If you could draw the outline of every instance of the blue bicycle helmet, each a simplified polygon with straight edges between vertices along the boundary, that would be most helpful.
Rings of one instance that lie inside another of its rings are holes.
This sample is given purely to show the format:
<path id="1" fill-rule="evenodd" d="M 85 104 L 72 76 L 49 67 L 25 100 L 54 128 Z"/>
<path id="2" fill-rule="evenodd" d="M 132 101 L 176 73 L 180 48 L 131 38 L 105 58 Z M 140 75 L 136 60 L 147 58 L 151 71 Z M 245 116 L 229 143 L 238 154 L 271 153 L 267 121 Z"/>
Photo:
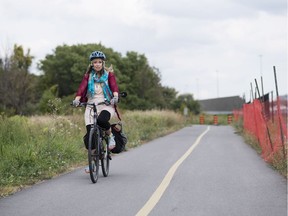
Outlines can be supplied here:
<path id="1" fill-rule="evenodd" d="M 95 51 L 91 53 L 89 58 L 91 62 L 93 59 L 99 58 L 103 60 L 106 60 L 106 57 L 104 53 L 100 51 Z"/>

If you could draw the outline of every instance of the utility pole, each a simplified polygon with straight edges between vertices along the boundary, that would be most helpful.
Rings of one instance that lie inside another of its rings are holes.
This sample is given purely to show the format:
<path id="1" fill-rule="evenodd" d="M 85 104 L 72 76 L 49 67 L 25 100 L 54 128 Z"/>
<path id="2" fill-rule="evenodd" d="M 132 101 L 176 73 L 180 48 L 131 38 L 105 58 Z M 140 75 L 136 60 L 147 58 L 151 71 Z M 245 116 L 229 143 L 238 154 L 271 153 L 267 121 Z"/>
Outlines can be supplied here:
<path id="1" fill-rule="evenodd" d="M 197 88 L 197 99 L 199 100 L 200 99 L 199 90 L 199 79 L 197 77 L 196 80 L 197 84 L 196 82 Z"/>
<path id="2" fill-rule="evenodd" d="M 217 85 L 217 98 L 219 98 L 219 84 L 218 75 L 218 71 L 216 69 L 216 73 Z"/>

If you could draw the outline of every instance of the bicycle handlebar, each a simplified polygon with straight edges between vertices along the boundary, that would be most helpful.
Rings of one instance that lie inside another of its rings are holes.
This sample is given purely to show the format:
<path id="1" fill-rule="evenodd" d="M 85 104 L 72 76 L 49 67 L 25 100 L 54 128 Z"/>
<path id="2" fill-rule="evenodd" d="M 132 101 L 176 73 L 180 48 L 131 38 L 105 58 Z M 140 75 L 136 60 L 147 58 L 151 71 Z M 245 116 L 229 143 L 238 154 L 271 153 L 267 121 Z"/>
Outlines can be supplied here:
<path id="1" fill-rule="evenodd" d="M 95 106 L 104 104 L 108 106 L 108 105 L 112 104 L 110 102 L 106 101 L 98 103 L 97 104 L 95 103 L 81 102 L 78 107 L 80 107 L 88 105 L 94 106 L 95 104 Z M 122 92 L 120 93 L 119 94 L 119 99 L 123 97 L 123 98 L 127 97 L 127 92 Z M 73 106 L 73 103 L 72 103 L 69 105 Z"/>
<path id="2" fill-rule="evenodd" d="M 103 105 L 103 104 L 107 105 L 107 106 L 111 104 L 111 103 L 107 101 L 103 101 L 105 102 L 95 103 L 82 102 L 78 105 L 80 106 L 84 106 L 89 105 L 94 106 L 95 104 L 95 106 L 99 105 Z"/>

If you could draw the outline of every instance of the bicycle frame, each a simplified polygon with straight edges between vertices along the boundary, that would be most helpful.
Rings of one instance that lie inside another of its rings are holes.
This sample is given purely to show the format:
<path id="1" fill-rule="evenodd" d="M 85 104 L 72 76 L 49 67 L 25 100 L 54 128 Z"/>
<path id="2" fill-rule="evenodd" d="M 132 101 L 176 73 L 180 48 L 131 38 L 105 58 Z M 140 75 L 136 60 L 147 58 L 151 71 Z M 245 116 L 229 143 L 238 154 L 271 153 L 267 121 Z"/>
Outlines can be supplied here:
<path id="1" fill-rule="evenodd" d="M 93 125 L 91 125 L 91 127 L 89 135 L 88 156 L 89 169 L 90 177 L 93 183 L 96 183 L 98 179 L 99 168 L 100 166 L 99 161 L 101 161 L 101 165 L 103 176 L 106 177 L 108 176 L 109 170 L 110 151 L 108 149 L 108 139 L 105 133 L 105 129 L 101 128 L 97 123 L 98 116 L 97 109 L 97 105 L 105 104 L 108 105 L 108 103 L 104 102 L 96 104 L 94 103 L 81 103 L 81 106 L 85 105 L 92 106 L 93 112 Z M 92 149 L 93 144 L 95 144 L 95 149 Z M 107 144 L 103 145 L 105 141 L 106 143 Z"/>

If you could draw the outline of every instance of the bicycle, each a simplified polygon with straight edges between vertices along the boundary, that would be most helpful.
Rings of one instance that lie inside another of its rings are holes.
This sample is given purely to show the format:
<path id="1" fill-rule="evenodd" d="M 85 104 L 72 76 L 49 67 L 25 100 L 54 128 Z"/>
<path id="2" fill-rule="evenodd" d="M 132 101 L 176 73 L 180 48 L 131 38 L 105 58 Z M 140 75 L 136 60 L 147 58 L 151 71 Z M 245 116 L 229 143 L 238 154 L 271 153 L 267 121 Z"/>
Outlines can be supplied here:
<path id="1" fill-rule="evenodd" d="M 98 127 L 97 120 L 98 116 L 97 109 L 97 105 L 105 104 L 105 102 L 104 102 L 96 104 L 94 103 L 81 103 L 82 107 L 83 105 L 88 106 L 92 106 L 93 110 L 93 122 L 95 122 L 91 125 L 91 129 L 89 134 L 88 145 L 88 160 L 90 177 L 92 182 L 96 183 L 98 179 L 100 163 L 99 162 L 101 161 L 102 172 L 104 177 L 107 177 L 109 173 L 109 162 L 111 158 L 110 156 L 110 152 L 108 148 L 108 138 L 106 134 L 104 129 L 99 126 Z"/>
<path id="2" fill-rule="evenodd" d="M 90 130 L 89 134 L 88 149 L 88 156 L 89 172 L 92 183 L 96 183 L 98 179 L 100 166 L 101 166 L 103 177 L 107 177 L 109 173 L 110 160 L 112 160 L 111 155 L 108 144 L 108 136 L 106 133 L 105 129 L 100 127 L 97 123 L 98 114 L 97 111 L 97 105 L 105 104 L 107 105 L 111 104 L 108 102 L 92 103 L 88 103 L 87 102 L 83 103 L 80 103 L 79 107 L 80 106 L 92 106 L 93 112 L 93 123 Z M 126 92 L 122 92 L 119 96 L 124 97 L 128 96 Z"/>

